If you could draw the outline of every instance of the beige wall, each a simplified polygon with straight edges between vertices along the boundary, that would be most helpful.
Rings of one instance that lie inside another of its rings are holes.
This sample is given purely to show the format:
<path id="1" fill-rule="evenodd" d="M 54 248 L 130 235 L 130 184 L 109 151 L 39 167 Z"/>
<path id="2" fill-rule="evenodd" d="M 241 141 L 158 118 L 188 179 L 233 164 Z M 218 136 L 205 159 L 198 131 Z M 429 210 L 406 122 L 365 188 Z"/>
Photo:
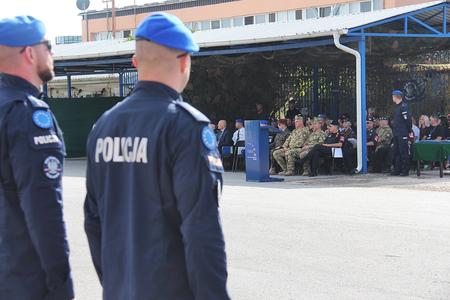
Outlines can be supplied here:
<path id="1" fill-rule="evenodd" d="M 334 4 L 352 2 L 348 0 L 241 0 L 241 1 L 205 6 L 196 7 L 169 11 L 169 12 L 178 16 L 183 22 L 187 22 L 228 18 L 238 16 L 242 16 L 291 10 L 304 8 L 325 6 Z M 122 16 L 116 18 L 116 30 L 119 31 L 135 28 L 148 14 L 140 14 L 136 16 Z M 111 30 L 111 24 L 109 30 L 107 28 L 107 24 L 106 19 L 89 20 L 89 30 L 91 38 L 95 32 L 106 32 Z M 419 3 L 428 2 L 424 0 L 385 0 L 385 8 L 389 8 Z M 86 27 L 85 22 L 82 22 L 83 30 L 83 40 L 86 41 Z"/>

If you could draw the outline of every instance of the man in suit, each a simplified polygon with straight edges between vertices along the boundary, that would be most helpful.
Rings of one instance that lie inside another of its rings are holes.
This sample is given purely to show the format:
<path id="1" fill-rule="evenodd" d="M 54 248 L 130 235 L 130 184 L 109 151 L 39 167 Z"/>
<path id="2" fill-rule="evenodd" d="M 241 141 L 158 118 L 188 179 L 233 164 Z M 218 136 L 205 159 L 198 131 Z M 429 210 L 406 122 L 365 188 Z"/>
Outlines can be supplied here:
<path id="1" fill-rule="evenodd" d="M 220 154 L 222 154 L 222 147 L 225 146 L 231 146 L 233 145 L 232 136 L 231 132 L 228 129 L 226 120 L 220 120 L 217 126 L 217 131 L 218 129 L 216 136 L 217 137 L 218 147 Z"/>

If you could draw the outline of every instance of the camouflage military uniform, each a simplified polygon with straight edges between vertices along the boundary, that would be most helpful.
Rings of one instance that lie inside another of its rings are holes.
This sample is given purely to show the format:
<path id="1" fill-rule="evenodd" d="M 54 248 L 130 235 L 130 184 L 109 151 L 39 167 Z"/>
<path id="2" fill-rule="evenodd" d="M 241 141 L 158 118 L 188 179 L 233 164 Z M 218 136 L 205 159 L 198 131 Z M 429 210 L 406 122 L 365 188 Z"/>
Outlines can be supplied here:
<path id="1" fill-rule="evenodd" d="M 287 127 L 285 130 L 277 134 L 276 135 L 273 142 L 269 144 L 270 154 L 270 165 L 271 167 L 270 172 L 275 175 L 276 166 L 276 162 L 273 155 L 274 152 L 282 148 L 284 144 L 289 137 L 291 132 Z"/>
<path id="2" fill-rule="evenodd" d="M 275 150 L 273 156 L 284 172 L 287 168 L 287 160 L 288 154 L 292 151 L 300 151 L 304 145 L 308 138 L 310 134 L 309 128 L 306 127 L 302 128 L 298 128 L 291 132 L 291 133 L 283 145 L 283 149 Z M 285 150 L 286 147 L 289 150 Z"/>
<path id="3" fill-rule="evenodd" d="M 304 145 L 309 147 L 304 147 L 300 149 L 293 149 L 288 151 L 286 155 L 287 157 L 287 170 L 286 175 L 292 175 L 295 171 L 295 163 L 296 159 L 303 159 L 307 155 L 314 145 L 323 143 L 326 137 L 325 133 L 321 130 L 311 133 L 306 141 Z M 310 166 L 309 162 L 304 164 L 304 175 L 310 173 Z"/>
<path id="4" fill-rule="evenodd" d="M 393 134 L 392 129 L 388 126 L 383 127 L 379 127 L 377 130 L 377 145 L 375 150 L 373 168 L 373 172 L 378 172 L 389 171 L 392 160 L 391 141 L 392 143 Z"/>

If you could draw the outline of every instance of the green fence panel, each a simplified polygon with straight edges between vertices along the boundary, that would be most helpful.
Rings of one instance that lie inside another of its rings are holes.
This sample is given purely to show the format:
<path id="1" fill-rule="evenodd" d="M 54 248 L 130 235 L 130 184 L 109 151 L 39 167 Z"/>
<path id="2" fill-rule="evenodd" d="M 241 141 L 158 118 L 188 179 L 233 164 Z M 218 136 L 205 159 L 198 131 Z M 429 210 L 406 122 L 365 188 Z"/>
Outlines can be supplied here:
<path id="1" fill-rule="evenodd" d="M 98 118 L 106 111 L 122 100 L 124 98 L 85 98 L 63 99 L 57 99 L 53 98 L 46 100 L 56 117 L 61 128 L 64 133 L 64 139 L 67 151 L 67 157 L 83 157 L 87 155 L 85 151 L 87 136 Z"/>

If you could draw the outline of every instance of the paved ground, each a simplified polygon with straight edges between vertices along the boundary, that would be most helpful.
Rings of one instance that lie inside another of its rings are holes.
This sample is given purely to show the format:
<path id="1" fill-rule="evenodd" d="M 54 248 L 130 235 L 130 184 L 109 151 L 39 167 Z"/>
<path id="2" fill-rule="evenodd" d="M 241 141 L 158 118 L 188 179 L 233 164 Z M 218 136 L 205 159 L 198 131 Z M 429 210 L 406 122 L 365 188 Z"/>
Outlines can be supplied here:
<path id="1" fill-rule="evenodd" d="M 229 263 L 229 289 L 233 299 L 249 300 L 328 299 L 450 299 L 450 176 L 440 179 L 436 172 L 427 172 L 423 177 L 395 178 L 384 176 L 341 176 L 309 178 L 293 177 L 282 183 L 245 183 L 244 174 L 226 173 L 225 178 L 224 196 L 221 206 Z M 64 181 L 65 208 L 76 288 L 77 300 L 101 300 L 101 291 L 91 263 L 86 239 L 83 231 L 84 163 L 80 161 L 69 161 Z"/>

